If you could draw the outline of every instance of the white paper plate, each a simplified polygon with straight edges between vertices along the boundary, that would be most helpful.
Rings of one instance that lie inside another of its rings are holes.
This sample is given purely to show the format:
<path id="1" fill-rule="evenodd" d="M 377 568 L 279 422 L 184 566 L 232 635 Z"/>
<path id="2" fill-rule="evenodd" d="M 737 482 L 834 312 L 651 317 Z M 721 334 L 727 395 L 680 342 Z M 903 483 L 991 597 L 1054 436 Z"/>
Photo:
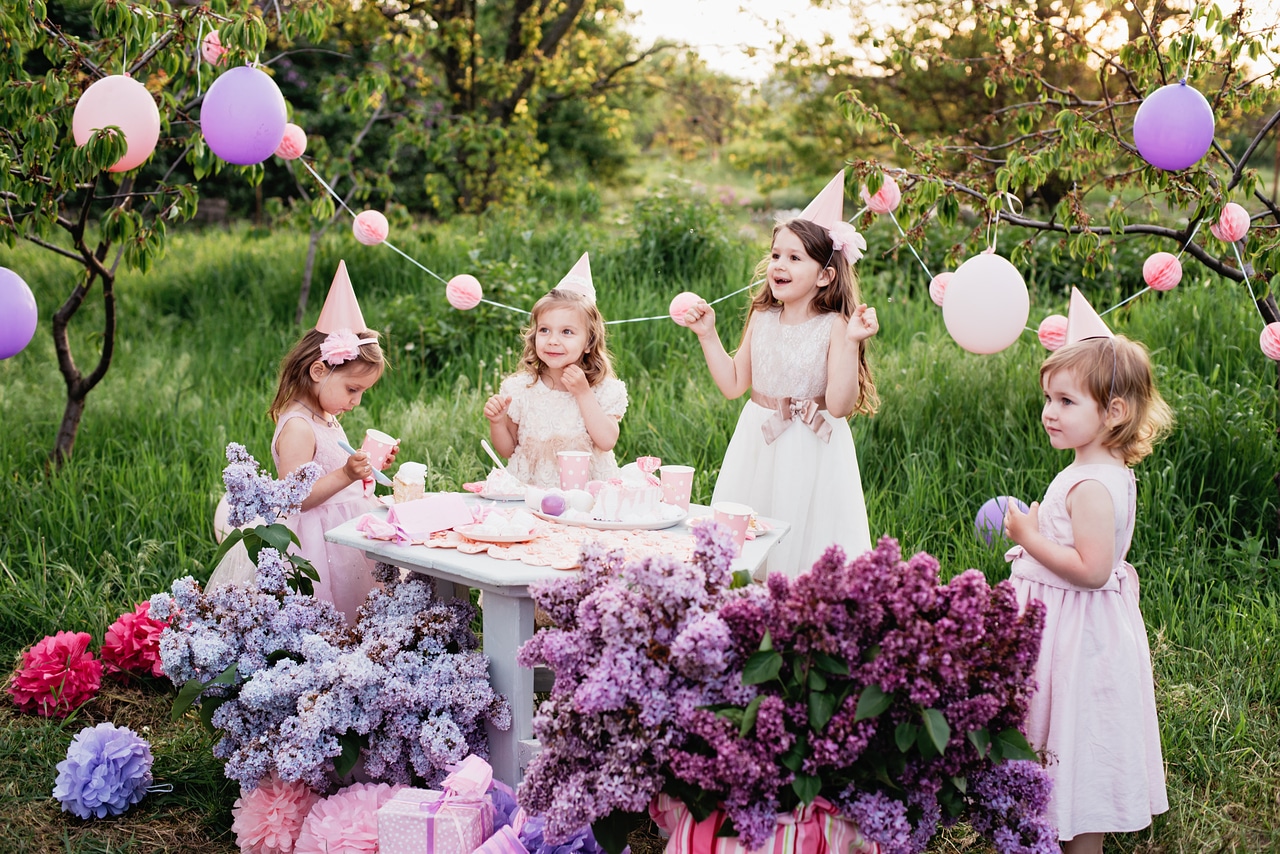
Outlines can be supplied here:
<path id="1" fill-rule="evenodd" d="M 506 544 L 528 542 L 536 537 L 536 533 L 531 533 L 524 535 L 494 535 L 478 530 L 484 526 L 474 524 L 455 527 L 453 530 L 465 538 L 478 542 L 498 544 Z"/>
<path id="2" fill-rule="evenodd" d="M 552 522 L 572 526 L 584 527 L 599 530 L 656 530 L 674 527 L 686 518 L 688 512 L 682 511 L 678 517 L 647 522 L 620 522 L 596 520 L 572 519 L 554 516 L 538 511 L 532 511 L 536 517 Z"/>
<path id="3" fill-rule="evenodd" d="M 476 493 L 477 497 L 488 500 L 499 501 L 523 501 L 525 497 L 523 493 L 511 494 L 482 493 Z"/>

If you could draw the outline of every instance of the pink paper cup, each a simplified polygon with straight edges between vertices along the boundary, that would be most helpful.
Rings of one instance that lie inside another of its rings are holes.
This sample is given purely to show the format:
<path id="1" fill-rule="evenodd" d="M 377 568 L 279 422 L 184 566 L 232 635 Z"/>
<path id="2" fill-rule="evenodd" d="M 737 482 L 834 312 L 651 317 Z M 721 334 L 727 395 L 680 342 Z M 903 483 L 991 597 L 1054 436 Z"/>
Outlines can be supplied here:
<path id="1" fill-rule="evenodd" d="M 729 502 L 719 502 L 711 506 L 714 513 L 714 521 L 726 525 L 732 531 L 734 541 L 740 555 L 745 542 L 746 534 L 753 511 L 751 507 L 741 504 Z"/>
<path id="2" fill-rule="evenodd" d="M 695 471 L 694 467 L 679 465 L 664 465 L 659 468 L 664 502 L 676 506 L 687 511 L 690 504 L 693 476 Z"/>
<path id="3" fill-rule="evenodd" d="M 387 466 L 390 454 L 397 444 L 399 440 L 373 428 L 367 430 L 361 448 L 368 456 L 371 465 L 378 470 L 382 470 Z"/>
<path id="4" fill-rule="evenodd" d="M 564 490 L 577 489 L 585 489 L 589 479 L 591 453 L 587 451 L 559 451 L 557 455 L 559 470 L 560 489 Z"/>

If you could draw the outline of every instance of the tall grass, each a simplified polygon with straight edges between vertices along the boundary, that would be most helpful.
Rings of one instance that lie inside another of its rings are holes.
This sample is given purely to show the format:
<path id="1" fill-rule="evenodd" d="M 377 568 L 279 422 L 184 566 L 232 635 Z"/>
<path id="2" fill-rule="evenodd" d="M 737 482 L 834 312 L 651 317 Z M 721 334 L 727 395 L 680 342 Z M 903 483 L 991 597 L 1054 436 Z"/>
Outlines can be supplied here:
<path id="1" fill-rule="evenodd" d="M 214 550 L 211 523 L 227 441 L 240 441 L 266 463 L 273 426 L 266 417 L 278 361 L 300 332 L 291 324 L 305 245 L 299 236 L 241 230 L 176 234 L 167 256 L 149 276 L 122 275 L 120 345 L 106 382 L 91 394 L 71 463 L 50 472 L 45 462 L 63 407 L 63 389 L 48 339 L 47 318 L 76 275 L 74 266 L 34 249 L 0 250 L 0 264 L 20 271 L 36 292 L 45 323 L 25 352 L 0 363 L 0 642 L 7 662 L 36 639 L 64 628 L 100 636 L 117 614 L 184 574 L 206 577 Z M 1192 276 L 1169 295 L 1149 294 L 1107 317 L 1112 326 L 1151 347 L 1161 387 L 1178 415 L 1177 431 L 1139 469 L 1139 523 L 1130 557 L 1143 579 L 1143 607 L 1153 644 L 1172 809 L 1151 831 L 1115 840 L 1122 851 L 1254 851 L 1280 848 L 1280 675 L 1275 474 L 1280 468 L 1276 437 L 1275 367 L 1257 351 L 1258 319 L 1234 286 Z M 862 285 L 883 323 L 871 352 L 883 405 L 876 417 L 853 420 L 872 529 L 939 557 L 947 575 L 977 566 L 994 581 L 1008 574 L 1001 553 L 978 542 L 971 527 L 978 505 L 994 494 L 1036 499 L 1068 458 L 1050 449 L 1039 425 L 1038 365 L 1044 353 L 1030 333 L 1003 354 L 981 357 L 963 353 L 950 340 L 921 274 L 903 259 L 868 258 Z M 329 274 L 345 258 L 369 324 L 386 332 L 392 368 L 344 421 L 349 435 L 374 425 L 402 437 L 402 457 L 428 463 L 431 489 L 453 489 L 484 474 L 482 401 L 515 362 L 521 317 L 486 305 L 464 314 L 447 306 L 441 284 L 394 253 L 335 237 L 322 246 L 309 318 L 317 316 Z M 671 296 L 685 289 L 715 297 L 745 285 L 766 238 L 691 239 L 653 207 L 637 210 L 627 234 L 559 215 L 553 207 L 397 234 L 397 245 L 444 277 L 477 270 L 491 299 L 527 308 L 588 249 L 605 318 L 664 315 Z M 191 771 L 192 752 L 207 754 L 207 744 L 156 716 L 157 777 L 181 776 L 184 795 L 160 800 L 100 839 L 48 806 L 54 767 L 75 728 L 7 714 L 0 742 L 0 829 L 35 850 L 56 836 L 59 850 L 160 850 L 136 842 L 158 827 L 184 821 L 183 804 L 217 805 L 215 817 L 187 829 L 226 851 L 230 790 L 211 761 Z M 622 459 L 648 454 L 697 466 L 694 498 L 707 501 L 742 402 L 724 400 L 710 383 L 694 335 L 665 320 L 611 325 L 608 343 L 631 396 L 617 453 Z M 1033 324 L 1066 306 L 1061 271 L 1043 271 L 1033 280 Z M 75 323 L 74 345 L 82 363 L 97 346 L 97 308 L 90 302 Z M 732 346 L 740 333 L 746 295 L 718 305 L 720 334 Z M 707 211 L 674 199 L 667 214 L 694 218 L 696 231 Z M 1090 289 L 1100 309 L 1133 291 Z M 888 245 L 891 235 L 875 226 L 871 245 Z M 741 224 L 725 218 L 716 227 L 728 235 Z"/>

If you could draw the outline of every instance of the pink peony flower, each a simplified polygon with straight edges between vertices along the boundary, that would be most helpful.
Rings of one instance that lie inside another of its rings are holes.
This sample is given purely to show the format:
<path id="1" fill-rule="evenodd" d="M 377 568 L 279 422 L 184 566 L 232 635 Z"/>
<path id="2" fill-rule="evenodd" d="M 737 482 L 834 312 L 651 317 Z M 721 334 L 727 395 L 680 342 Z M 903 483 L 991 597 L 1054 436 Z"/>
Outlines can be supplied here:
<path id="1" fill-rule="evenodd" d="M 160 635 L 166 627 L 165 623 L 149 618 L 149 600 L 137 605 L 134 611 L 122 614 L 107 630 L 101 649 L 101 656 L 105 671 L 111 675 L 128 672 L 159 677 L 164 676 L 159 653 Z"/>
<path id="2" fill-rule="evenodd" d="M 842 252 L 850 264 L 855 263 L 863 257 L 863 252 L 867 247 L 865 237 L 859 233 L 853 225 L 847 222 L 841 221 L 830 227 L 829 233 L 832 240 L 834 249 Z"/>
<path id="3" fill-rule="evenodd" d="M 336 794 L 315 803 L 304 822 L 294 850 L 297 854 L 372 854 L 378 851 L 377 810 L 404 787 L 397 785 L 357 783 L 339 790 Z"/>
<path id="4" fill-rule="evenodd" d="M 361 340 L 351 329 L 341 329 L 328 335 L 322 343 L 320 349 L 323 361 L 335 367 L 355 358 L 359 353 Z"/>
<path id="5" fill-rule="evenodd" d="M 100 687 L 102 674 L 102 665 L 87 648 L 92 638 L 85 632 L 74 633 L 60 631 L 54 636 L 47 636 L 22 654 L 22 665 L 12 678 L 8 690 L 14 701 L 22 711 L 34 711 L 45 717 L 65 717 L 73 710 L 96 695 Z"/>
<path id="6" fill-rule="evenodd" d="M 320 797 L 303 782 L 284 782 L 274 773 L 264 778 L 254 790 L 242 794 L 233 805 L 233 829 L 239 849 L 247 854 L 291 854 L 302 830 L 304 821 Z"/>

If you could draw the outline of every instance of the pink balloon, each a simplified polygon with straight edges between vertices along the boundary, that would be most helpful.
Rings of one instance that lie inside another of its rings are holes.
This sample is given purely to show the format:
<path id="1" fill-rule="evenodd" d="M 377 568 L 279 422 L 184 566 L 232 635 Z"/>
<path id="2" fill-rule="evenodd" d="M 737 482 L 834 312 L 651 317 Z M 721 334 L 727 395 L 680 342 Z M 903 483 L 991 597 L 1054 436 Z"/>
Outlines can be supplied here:
<path id="1" fill-rule="evenodd" d="M 454 277 L 446 284 L 446 297 L 451 306 L 459 310 L 469 310 L 475 307 L 481 302 L 483 293 L 481 285 L 475 277 L 468 274 L 461 274 Z"/>
<path id="2" fill-rule="evenodd" d="M 285 160 L 295 160 L 305 152 L 307 145 L 307 136 L 301 127 L 292 123 L 286 123 L 282 140 L 274 153 L 279 157 Z"/>
<path id="3" fill-rule="evenodd" d="M 1212 108 L 1201 93 L 1182 81 L 1161 88 L 1144 99 L 1135 116 L 1133 128 L 1134 140 L 1141 156 L 1151 165 L 1164 170 L 1173 171 L 1184 169 L 1196 163 L 1207 153 L 1213 141 L 1215 124 Z"/>
<path id="4" fill-rule="evenodd" d="M 943 272 L 934 276 L 931 281 L 929 287 L 929 294 L 932 301 L 939 306 L 943 305 L 947 287 L 954 274 L 951 272 Z"/>
<path id="5" fill-rule="evenodd" d="M 894 211 L 899 206 L 901 199 L 901 191 L 895 180 L 890 175 L 885 175 L 882 185 L 874 195 L 869 195 L 865 186 L 861 189 L 861 196 L 868 209 L 877 214 L 884 214 Z"/>
<path id="6" fill-rule="evenodd" d="M 1182 275 L 1182 267 L 1177 257 L 1169 252 L 1155 252 L 1144 261 L 1142 273 L 1144 280 L 1148 286 L 1157 291 L 1167 291 L 1173 289 L 1180 282 Z"/>
<path id="7" fill-rule="evenodd" d="M 950 335 L 963 349 L 976 354 L 990 354 L 1004 350 L 1015 342 L 1025 327 L 1029 313 L 1029 297 L 1023 277 L 1007 259 L 999 255 L 983 253 L 970 258 L 956 270 L 946 288 L 943 305 L 944 322 Z"/>
<path id="8" fill-rule="evenodd" d="M 270 76 L 257 68 L 242 66 L 227 71 L 215 80 L 205 95 L 200 116 L 200 126 L 206 142 L 216 155 L 225 161 L 237 165 L 252 165 L 260 163 L 272 155 L 282 142 L 287 116 L 287 107 L 282 94 Z"/>
<path id="9" fill-rule="evenodd" d="M 0 267 L 0 359 L 7 359 L 22 351 L 30 342 L 37 326 L 38 312 L 34 296 L 30 288 L 20 276 L 8 268 Z"/>
<path id="10" fill-rule="evenodd" d="M 1260 336 L 1260 346 L 1264 354 L 1269 358 L 1273 360 L 1280 361 L 1280 322 L 1274 322 L 1265 326 Z"/>
<path id="11" fill-rule="evenodd" d="M 1067 319 L 1064 315 L 1054 314 L 1046 317 L 1041 321 L 1037 331 L 1037 335 L 1041 344 L 1050 351 L 1058 350 L 1066 341 Z"/>
<path id="12" fill-rule="evenodd" d="M 1250 218 L 1248 213 L 1243 207 L 1236 203 L 1227 203 L 1222 209 L 1218 221 L 1210 226 L 1210 231 L 1220 240 L 1227 243 L 1232 243 L 1241 239 L 1247 234 L 1250 224 Z"/>
<path id="13" fill-rule="evenodd" d="M 202 57 L 208 63 L 217 65 L 225 63 L 227 50 L 221 43 L 218 30 L 212 30 L 203 37 L 200 48 Z"/>
<path id="14" fill-rule="evenodd" d="M 701 299 L 698 295 L 691 292 L 681 292 L 672 299 L 669 305 L 669 314 L 672 320 L 677 324 L 683 326 L 687 325 L 684 320 L 684 316 L 688 309 L 695 304 Z"/>
<path id="15" fill-rule="evenodd" d="M 143 84 L 126 75 L 112 75 L 96 81 L 82 94 L 76 105 L 72 120 L 72 132 L 77 145 L 84 146 L 96 130 L 112 125 L 120 128 L 127 142 L 126 154 L 107 170 L 111 172 L 127 171 L 141 165 L 153 152 L 157 143 L 160 129 L 160 115 L 154 99 Z"/>
<path id="16" fill-rule="evenodd" d="M 371 246 L 379 244 L 386 240 L 389 232 L 389 225 L 387 219 L 381 212 L 374 210 L 366 210 L 357 215 L 353 222 L 352 228 L 355 238 L 362 244 Z"/>

